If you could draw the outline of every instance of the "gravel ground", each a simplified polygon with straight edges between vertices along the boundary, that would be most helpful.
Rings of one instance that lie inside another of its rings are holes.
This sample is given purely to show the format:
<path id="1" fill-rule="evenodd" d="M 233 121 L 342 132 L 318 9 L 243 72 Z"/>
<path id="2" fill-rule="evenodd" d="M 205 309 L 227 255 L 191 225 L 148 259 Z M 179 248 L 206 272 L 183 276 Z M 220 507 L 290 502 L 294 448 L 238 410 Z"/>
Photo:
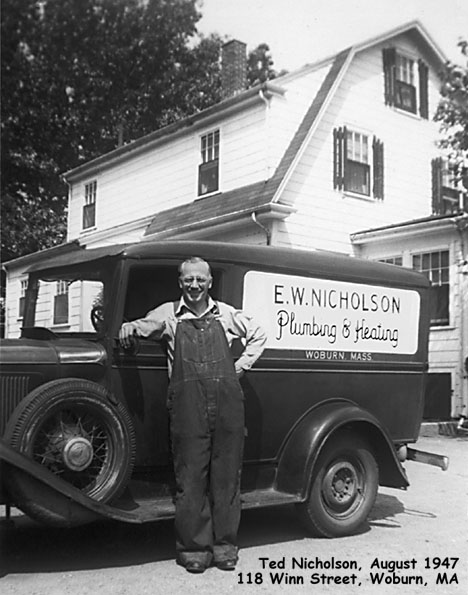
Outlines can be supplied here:
<path id="1" fill-rule="evenodd" d="M 417 445 L 420 449 L 448 455 L 450 459 L 449 471 L 443 472 L 436 468 L 411 462 L 406 464 L 411 485 L 407 491 L 381 488 L 368 522 L 359 535 L 331 540 L 308 537 L 296 520 L 293 508 L 289 506 L 244 512 L 239 537 L 241 546 L 240 561 L 235 572 L 224 572 L 212 567 L 202 575 L 191 575 L 175 564 L 172 522 L 153 523 L 140 526 L 104 522 L 73 529 L 50 529 L 37 525 L 20 514 L 15 517 L 15 528 L 0 527 L 2 550 L 0 588 L 1 595 L 131 595 L 214 594 L 311 593 L 345 595 L 404 594 L 455 595 L 468 593 L 467 497 L 468 479 L 468 438 L 436 437 L 420 438 Z M 407 563 L 408 569 L 396 570 L 394 575 L 376 567 L 389 562 Z M 319 559 L 328 569 L 298 568 L 297 564 L 303 557 L 309 565 Z M 446 572 L 448 584 L 436 584 L 439 572 Z M 343 565 L 356 563 L 357 569 L 336 569 L 338 561 Z M 381 585 L 374 581 L 384 571 Z M 282 577 L 282 585 L 273 583 Z M 420 576 L 423 585 L 415 584 Z M 348 581 L 347 585 L 334 580 Z"/>

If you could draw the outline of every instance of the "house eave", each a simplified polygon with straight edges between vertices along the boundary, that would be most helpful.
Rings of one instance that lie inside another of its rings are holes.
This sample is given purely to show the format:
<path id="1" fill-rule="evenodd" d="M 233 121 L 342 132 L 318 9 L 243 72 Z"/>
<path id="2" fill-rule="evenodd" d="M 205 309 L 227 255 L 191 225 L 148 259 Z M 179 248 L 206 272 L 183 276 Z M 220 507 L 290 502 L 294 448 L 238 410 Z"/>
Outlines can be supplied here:
<path id="1" fill-rule="evenodd" d="M 250 219 L 254 212 L 262 222 L 277 220 L 283 220 L 296 211 L 294 207 L 287 205 L 275 203 L 266 203 L 262 205 L 249 207 L 218 216 L 209 217 L 195 222 L 169 227 L 147 235 L 143 241 L 149 241 L 157 239 L 189 237 L 194 237 L 207 230 L 211 233 L 216 229 L 224 228 L 242 223 Z"/>
<path id="2" fill-rule="evenodd" d="M 68 183 L 75 182 L 85 177 L 95 175 L 104 169 L 115 165 L 125 160 L 132 158 L 140 153 L 154 148 L 159 145 L 169 142 L 194 130 L 211 125 L 219 120 L 258 103 L 264 104 L 263 97 L 283 96 L 287 90 L 278 85 L 267 82 L 251 88 L 237 95 L 224 100 L 205 110 L 150 133 L 112 151 L 96 158 L 62 174 L 63 179 Z"/>
<path id="3" fill-rule="evenodd" d="M 32 264 L 45 258 L 83 249 L 84 247 L 79 240 L 74 240 L 64 243 L 16 258 L 1 264 L 2 268 L 6 271 L 16 268 L 21 268 Z"/>
<path id="4" fill-rule="evenodd" d="M 462 230 L 468 229 L 468 214 L 464 213 L 459 215 L 452 215 L 436 217 L 432 217 L 404 222 L 381 228 L 362 231 L 351 234 L 351 243 L 355 245 L 361 245 L 408 238 L 413 238 L 418 236 L 444 232 L 449 232 L 457 229 Z"/>
<path id="5" fill-rule="evenodd" d="M 412 31 L 416 31 L 424 41 L 441 67 L 448 59 L 444 53 L 431 37 L 419 20 L 416 19 L 399 26 L 391 30 L 377 36 L 369 39 L 361 43 L 355 44 L 354 48 L 356 52 L 368 49 L 370 47 L 386 42 L 395 37 Z"/>

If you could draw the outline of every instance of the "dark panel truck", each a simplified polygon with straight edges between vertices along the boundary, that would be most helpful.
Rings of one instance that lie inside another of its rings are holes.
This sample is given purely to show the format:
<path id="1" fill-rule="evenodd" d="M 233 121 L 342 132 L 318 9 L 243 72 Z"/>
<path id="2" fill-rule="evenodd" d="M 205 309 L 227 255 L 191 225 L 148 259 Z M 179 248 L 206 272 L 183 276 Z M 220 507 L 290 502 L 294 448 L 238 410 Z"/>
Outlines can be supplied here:
<path id="1" fill-rule="evenodd" d="M 246 438 L 242 480 L 243 508 L 293 503 L 306 527 L 315 534 L 331 537 L 352 534 L 363 524 L 375 500 L 379 485 L 405 489 L 409 483 L 402 463 L 408 458 L 446 468 L 447 458 L 407 447 L 417 440 L 422 418 L 430 310 L 428 281 L 422 275 L 407 269 L 328 253 L 222 243 L 169 241 L 71 250 L 30 266 L 21 337 L 1 341 L 1 500 L 8 512 L 13 505 L 37 521 L 62 526 L 75 526 L 105 517 L 135 523 L 171 518 L 174 513 L 174 488 L 166 398 L 168 379 L 165 346 L 152 338 L 142 339 L 127 351 L 116 340 L 122 322 L 140 317 L 162 302 L 178 299 L 177 266 L 182 259 L 197 254 L 212 264 L 214 297 L 252 313 L 266 329 L 269 338 L 263 355 L 242 380 L 246 414 Z M 232 346 L 238 354 L 242 345 Z"/>

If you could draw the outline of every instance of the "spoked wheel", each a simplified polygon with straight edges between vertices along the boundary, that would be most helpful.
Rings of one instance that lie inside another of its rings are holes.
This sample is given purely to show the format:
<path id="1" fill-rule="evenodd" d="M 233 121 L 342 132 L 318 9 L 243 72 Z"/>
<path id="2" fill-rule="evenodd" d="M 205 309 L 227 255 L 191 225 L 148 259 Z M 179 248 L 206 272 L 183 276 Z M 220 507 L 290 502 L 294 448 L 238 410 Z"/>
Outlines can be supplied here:
<path id="1" fill-rule="evenodd" d="M 129 415 L 121 403 L 111 401 L 109 392 L 101 386 L 82 379 L 64 379 L 51 382 L 37 388 L 19 404 L 9 421 L 4 437 L 9 444 L 88 496 L 98 501 L 106 502 L 119 495 L 127 483 L 132 471 L 135 451 L 135 436 Z M 19 493 L 20 499 L 26 502 L 32 496 Z M 17 492 L 21 487 L 16 483 L 13 490 Z"/>
<path id="2" fill-rule="evenodd" d="M 297 508 L 303 522 L 312 533 L 327 537 L 349 535 L 356 531 L 366 519 L 375 501 L 378 487 L 378 468 L 374 457 L 367 443 L 357 436 L 349 433 L 341 433 L 326 444 L 314 468 L 311 491 L 308 499 Z"/>

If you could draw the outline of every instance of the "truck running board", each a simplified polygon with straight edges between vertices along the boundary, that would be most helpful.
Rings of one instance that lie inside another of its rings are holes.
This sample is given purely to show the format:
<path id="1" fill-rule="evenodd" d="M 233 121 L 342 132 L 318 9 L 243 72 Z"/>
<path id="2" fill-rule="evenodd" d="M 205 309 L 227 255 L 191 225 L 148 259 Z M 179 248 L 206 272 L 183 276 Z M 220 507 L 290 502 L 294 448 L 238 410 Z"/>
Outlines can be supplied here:
<path id="1" fill-rule="evenodd" d="M 407 447 L 407 460 L 411 460 L 417 462 L 427 464 L 438 467 L 445 471 L 448 469 L 449 463 L 449 458 L 446 456 L 440 455 Z"/>

